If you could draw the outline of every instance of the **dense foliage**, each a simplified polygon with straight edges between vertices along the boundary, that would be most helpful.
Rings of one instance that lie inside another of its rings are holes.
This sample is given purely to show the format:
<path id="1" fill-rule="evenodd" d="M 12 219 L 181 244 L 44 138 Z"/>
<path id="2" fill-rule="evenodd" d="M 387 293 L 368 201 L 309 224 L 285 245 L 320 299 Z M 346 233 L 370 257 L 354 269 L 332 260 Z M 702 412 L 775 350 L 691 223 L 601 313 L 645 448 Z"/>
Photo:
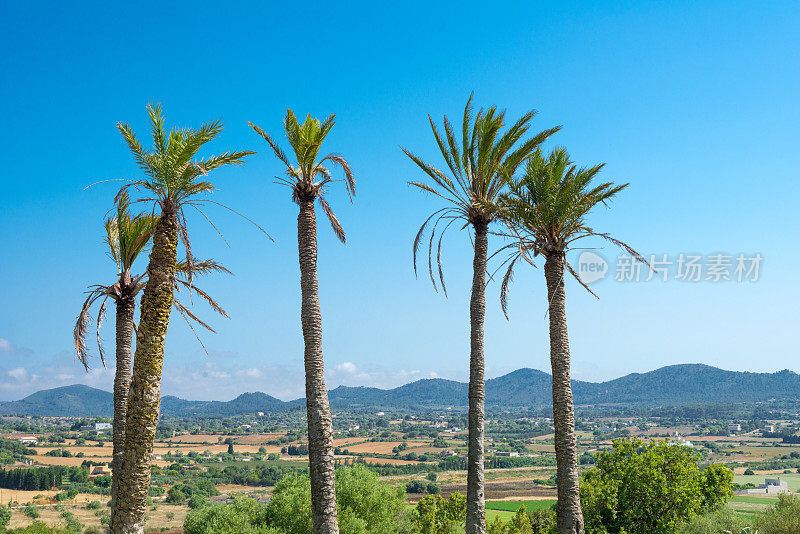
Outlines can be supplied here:
<path id="1" fill-rule="evenodd" d="M 701 457 L 694 449 L 662 441 L 645 443 L 639 440 L 615 440 L 612 449 L 597 453 L 596 466 L 585 473 L 581 485 L 581 499 L 587 531 L 598 534 L 625 532 L 629 534 L 673 534 L 678 525 L 699 513 L 716 510 L 725 504 L 732 493 L 732 472 L 724 466 L 713 464 L 701 469 L 698 464 Z"/>
<path id="2" fill-rule="evenodd" d="M 268 504 L 261 504 L 251 499 L 240 499 L 229 505 L 215 504 L 193 510 L 187 517 L 184 527 L 185 534 L 237 533 L 272 534 L 305 534 L 311 531 L 311 499 L 309 476 L 292 474 L 284 477 L 277 485 Z M 403 520 L 405 492 L 402 488 L 394 488 L 379 481 L 376 475 L 363 466 L 339 467 L 336 472 L 337 482 L 336 486 L 340 533 L 345 534 L 384 534 L 399 533 Z"/>

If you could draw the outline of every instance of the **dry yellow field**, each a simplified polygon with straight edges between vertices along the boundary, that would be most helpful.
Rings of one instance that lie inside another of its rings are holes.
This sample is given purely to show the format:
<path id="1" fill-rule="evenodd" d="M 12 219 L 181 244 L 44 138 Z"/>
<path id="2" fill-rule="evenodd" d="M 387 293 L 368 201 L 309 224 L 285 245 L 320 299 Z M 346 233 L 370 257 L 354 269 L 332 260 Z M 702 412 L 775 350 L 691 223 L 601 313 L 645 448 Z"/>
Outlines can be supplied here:
<path id="1" fill-rule="evenodd" d="M 74 457 L 67 458 L 63 457 L 56 457 L 39 455 L 29 457 L 35 462 L 44 465 L 78 466 L 80 466 L 85 460 L 89 460 L 100 463 L 108 462 L 112 460 L 112 455 L 105 456 L 89 457 L 80 458 Z"/>
<path id="2" fill-rule="evenodd" d="M 394 448 L 401 444 L 401 442 L 392 441 L 394 442 L 367 442 L 347 447 L 348 451 L 355 453 L 363 453 L 388 454 L 392 454 Z M 429 444 L 426 442 L 414 441 L 416 442 L 408 442 L 408 450 L 402 452 L 401 454 L 409 452 L 414 447 L 419 447 L 427 445 Z"/>

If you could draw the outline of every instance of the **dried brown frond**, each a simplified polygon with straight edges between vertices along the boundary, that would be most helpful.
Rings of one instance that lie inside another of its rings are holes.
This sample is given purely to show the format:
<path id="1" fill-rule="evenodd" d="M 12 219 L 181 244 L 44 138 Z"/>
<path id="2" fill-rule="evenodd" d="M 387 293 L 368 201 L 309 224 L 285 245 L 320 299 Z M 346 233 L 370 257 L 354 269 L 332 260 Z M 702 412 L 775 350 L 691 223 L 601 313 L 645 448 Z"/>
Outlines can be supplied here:
<path id="1" fill-rule="evenodd" d="M 333 230 L 337 237 L 342 243 L 346 243 L 346 238 L 345 233 L 334 213 L 332 209 L 324 197 L 320 195 L 318 198 L 319 202 L 331 225 Z"/>

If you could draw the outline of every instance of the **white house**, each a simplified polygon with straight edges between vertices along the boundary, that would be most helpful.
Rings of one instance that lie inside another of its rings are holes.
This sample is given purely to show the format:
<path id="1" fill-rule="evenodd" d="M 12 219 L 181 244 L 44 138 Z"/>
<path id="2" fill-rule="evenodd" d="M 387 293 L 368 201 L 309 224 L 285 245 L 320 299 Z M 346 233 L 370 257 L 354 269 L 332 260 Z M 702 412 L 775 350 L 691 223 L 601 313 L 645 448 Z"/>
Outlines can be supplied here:
<path id="1" fill-rule="evenodd" d="M 668 441 L 668 443 L 683 446 L 689 447 L 693 447 L 693 444 L 688 440 L 679 435 L 678 432 L 675 432 Z"/>
<path id="2" fill-rule="evenodd" d="M 763 432 L 768 433 L 772 433 L 775 431 L 773 425 L 765 425 L 763 429 Z"/>
<path id="3" fill-rule="evenodd" d="M 731 432 L 740 432 L 741 430 L 741 425 L 737 423 L 730 423 L 728 426 L 728 431 Z"/>
<path id="4" fill-rule="evenodd" d="M 23 436 L 20 436 L 18 439 L 19 442 L 25 445 L 33 445 L 37 444 L 37 439 L 35 436 L 31 435 L 27 435 Z"/>
<path id="5" fill-rule="evenodd" d="M 765 478 L 765 484 L 760 484 L 757 488 L 753 488 L 742 490 L 735 492 L 736 495 L 761 494 L 771 494 L 786 493 L 789 491 L 787 481 L 777 478 L 773 479 L 769 478 Z"/>

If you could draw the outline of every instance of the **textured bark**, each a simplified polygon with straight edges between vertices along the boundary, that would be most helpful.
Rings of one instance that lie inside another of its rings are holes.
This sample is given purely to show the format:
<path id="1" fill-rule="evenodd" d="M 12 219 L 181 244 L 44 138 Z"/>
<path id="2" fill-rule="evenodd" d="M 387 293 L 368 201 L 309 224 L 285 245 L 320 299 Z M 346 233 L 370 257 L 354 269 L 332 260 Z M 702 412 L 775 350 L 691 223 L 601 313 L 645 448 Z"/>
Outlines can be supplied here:
<path id="1" fill-rule="evenodd" d="M 301 275 L 301 318 L 305 349 L 304 357 L 306 385 L 306 394 L 313 529 L 313 534 L 339 534 L 336 500 L 332 429 L 332 421 L 324 375 L 322 344 L 322 323 L 318 292 L 316 222 L 313 198 L 299 200 L 298 231 L 299 260 Z"/>
<path id="2" fill-rule="evenodd" d="M 159 412 L 161 394 L 160 390 L 165 342 L 173 300 L 173 286 L 178 240 L 178 228 L 175 213 L 165 208 L 156 226 L 148 269 L 148 280 L 143 293 L 133 366 L 133 375 L 128 402 L 124 451 L 118 484 L 118 495 L 112 510 L 111 532 L 115 534 L 142 534 L 144 530 L 146 503 L 150 481 L 150 464 Z"/>
<path id="3" fill-rule="evenodd" d="M 487 230 L 488 226 L 486 222 L 480 221 L 473 223 L 475 234 L 472 290 L 470 304 L 471 343 L 470 360 L 470 374 L 468 396 L 469 405 L 468 412 L 467 503 L 466 534 L 482 534 L 486 532 L 484 486 L 484 407 L 485 397 L 484 374 L 484 329 L 485 307 L 485 277 L 488 245 Z"/>
<path id="4" fill-rule="evenodd" d="M 549 315 L 550 352 L 552 374 L 553 408 L 555 435 L 555 448 L 557 464 L 557 529 L 559 534 L 584 534 L 584 523 L 580 504 L 579 481 L 573 398 L 571 389 L 569 344 L 565 312 L 564 271 L 564 255 L 560 252 L 551 252 L 547 257 L 545 264 L 545 275 L 548 291 Z"/>
<path id="5" fill-rule="evenodd" d="M 114 408 L 113 429 L 113 454 L 111 499 L 112 503 L 116 500 L 118 485 L 119 471 L 118 466 L 122 465 L 124 448 L 127 405 L 131 379 L 131 345 L 134 320 L 135 302 L 135 297 L 123 293 L 122 297 L 116 301 L 116 366 L 113 395 Z"/>

